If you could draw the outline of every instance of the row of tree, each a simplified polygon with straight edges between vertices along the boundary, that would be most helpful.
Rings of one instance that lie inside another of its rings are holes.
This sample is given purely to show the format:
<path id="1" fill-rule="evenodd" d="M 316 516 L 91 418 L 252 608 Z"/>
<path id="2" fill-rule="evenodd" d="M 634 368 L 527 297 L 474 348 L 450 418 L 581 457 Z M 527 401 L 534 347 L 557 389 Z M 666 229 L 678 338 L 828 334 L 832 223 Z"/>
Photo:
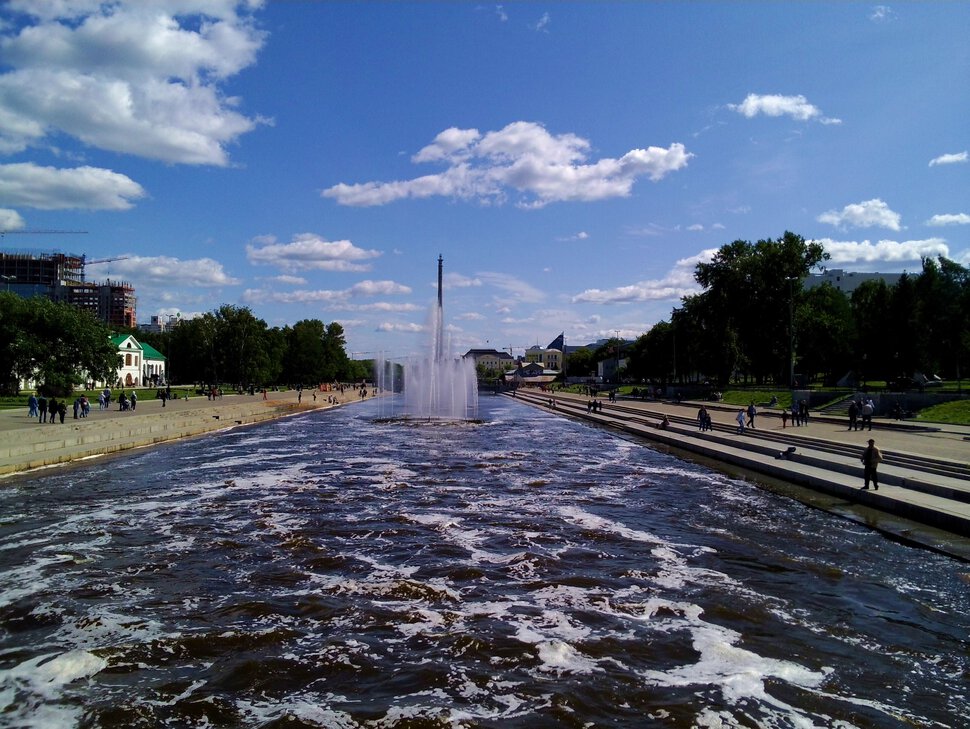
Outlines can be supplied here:
<path id="1" fill-rule="evenodd" d="M 227 383 L 241 387 L 287 384 L 306 385 L 338 381 L 357 381 L 371 376 L 372 362 L 350 360 L 347 354 L 344 330 L 339 322 L 324 323 L 317 319 L 301 320 L 292 326 L 270 327 L 245 307 L 224 305 L 215 310 L 183 322 L 164 333 L 133 332 L 138 339 L 148 343 L 167 356 L 170 381 L 183 382 Z"/>
<path id="2" fill-rule="evenodd" d="M 247 308 L 226 305 L 199 317 L 181 322 L 178 326 L 161 334 L 129 329 L 138 340 L 150 344 L 167 357 L 169 382 L 183 383 L 224 383 L 239 387 L 288 385 L 360 380 L 370 376 L 373 363 L 352 360 L 347 356 L 344 329 L 337 321 L 327 324 L 315 319 L 299 321 L 293 326 L 270 328 Z M 56 303 L 41 297 L 26 298 L 0 291 L 0 390 L 16 394 L 21 380 L 33 380 L 47 394 L 65 395 L 84 381 L 111 381 L 119 366 L 119 354 L 110 339 L 113 332 L 88 312 L 65 303 Z"/>
<path id="3" fill-rule="evenodd" d="M 595 351 L 573 353 L 567 361 L 566 375 L 586 376 L 599 360 L 614 356 L 619 346 L 628 363 L 622 375 L 630 380 L 685 383 L 707 380 L 720 387 L 736 381 L 789 387 L 796 372 L 800 381 L 833 383 L 850 372 L 861 381 L 909 377 L 918 372 L 959 380 L 970 364 L 970 269 L 944 257 L 923 260 L 920 274 L 902 276 L 894 286 L 877 279 L 864 282 L 848 296 L 830 285 L 803 287 L 808 274 L 829 259 L 822 246 L 787 231 L 779 240 L 736 241 L 719 249 L 711 262 L 696 265 L 695 279 L 704 291 L 684 298 L 668 320 L 658 323 L 630 345 L 615 340 Z"/>

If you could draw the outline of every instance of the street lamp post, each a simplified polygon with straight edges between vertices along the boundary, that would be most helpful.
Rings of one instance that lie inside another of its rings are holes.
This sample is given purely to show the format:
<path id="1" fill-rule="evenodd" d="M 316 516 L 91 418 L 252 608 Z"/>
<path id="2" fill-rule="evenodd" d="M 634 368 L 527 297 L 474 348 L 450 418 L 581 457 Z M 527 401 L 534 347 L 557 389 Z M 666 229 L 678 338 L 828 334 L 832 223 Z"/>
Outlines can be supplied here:
<path id="1" fill-rule="evenodd" d="M 16 276 L 10 275 L 0 275 L 0 279 L 3 279 L 5 284 L 5 289 L 8 293 L 10 289 L 10 281 L 16 280 Z"/>
<path id="2" fill-rule="evenodd" d="M 789 341 L 790 348 L 789 355 L 789 386 L 793 391 L 795 388 L 795 379 L 794 375 L 795 361 L 795 346 L 794 319 L 793 315 L 794 309 L 794 290 L 793 285 L 796 277 L 787 277 L 786 280 L 789 285 Z"/>

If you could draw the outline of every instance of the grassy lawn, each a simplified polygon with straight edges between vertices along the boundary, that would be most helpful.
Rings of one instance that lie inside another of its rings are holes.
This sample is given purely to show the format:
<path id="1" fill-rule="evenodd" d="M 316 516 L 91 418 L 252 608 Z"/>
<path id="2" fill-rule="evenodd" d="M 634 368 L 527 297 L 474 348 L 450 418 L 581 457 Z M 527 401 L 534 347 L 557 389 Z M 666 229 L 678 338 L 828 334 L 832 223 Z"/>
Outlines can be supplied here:
<path id="1" fill-rule="evenodd" d="M 965 399 L 940 404 L 920 411 L 917 415 L 917 420 L 940 423 L 963 425 L 970 425 L 970 399 Z"/>

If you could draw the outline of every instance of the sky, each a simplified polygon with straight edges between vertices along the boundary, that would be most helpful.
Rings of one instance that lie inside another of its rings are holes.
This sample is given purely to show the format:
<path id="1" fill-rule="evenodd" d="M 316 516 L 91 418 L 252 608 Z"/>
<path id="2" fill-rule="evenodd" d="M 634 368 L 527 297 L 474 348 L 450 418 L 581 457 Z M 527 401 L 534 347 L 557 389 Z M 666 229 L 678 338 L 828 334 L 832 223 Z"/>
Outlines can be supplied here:
<path id="1" fill-rule="evenodd" d="M 312 318 L 342 323 L 353 358 L 406 356 L 423 349 L 436 292 L 437 258 L 444 256 L 444 314 L 452 351 L 486 347 L 521 352 L 564 333 L 568 345 L 640 336 L 698 288 L 693 267 L 733 240 L 777 239 L 787 230 L 824 244 L 833 270 L 918 273 L 922 257 L 942 255 L 970 266 L 970 3 L 754 2 L 359 2 L 279 0 L 5 0 L 0 6 L 0 228 L 5 249 L 64 251 L 107 262 L 87 265 L 88 279 L 123 279 L 136 287 L 139 322 L 154 315 L 192 317 L 226 304 L 246 307 L 272 327 Z M 40 229 L 87 233 L 29 234 Z"/>

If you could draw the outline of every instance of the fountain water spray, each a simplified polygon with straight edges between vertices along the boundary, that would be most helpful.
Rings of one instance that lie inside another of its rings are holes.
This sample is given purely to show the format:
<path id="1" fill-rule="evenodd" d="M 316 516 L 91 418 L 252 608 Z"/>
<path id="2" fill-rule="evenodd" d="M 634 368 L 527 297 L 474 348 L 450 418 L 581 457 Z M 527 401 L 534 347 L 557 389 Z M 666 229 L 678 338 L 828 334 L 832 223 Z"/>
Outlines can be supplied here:
<path id="1" fill-rule="evenodd" d="M 437 304 L 431 312 L 430 330 L 432 336 L 429 355 L 424 358 L 414 358 L 404 363 L 403 380 L 404 404 L 404 418 L 451 420 L 472 420 L 477 418 L 478 404 L 477 380 L 474 362 L 455 355 L 448 350 L 444 329 L 443 300 L 443 257 L 439 254 Z M 388 369 L 382 361 L 378 366 L 378 377 Z"/>

